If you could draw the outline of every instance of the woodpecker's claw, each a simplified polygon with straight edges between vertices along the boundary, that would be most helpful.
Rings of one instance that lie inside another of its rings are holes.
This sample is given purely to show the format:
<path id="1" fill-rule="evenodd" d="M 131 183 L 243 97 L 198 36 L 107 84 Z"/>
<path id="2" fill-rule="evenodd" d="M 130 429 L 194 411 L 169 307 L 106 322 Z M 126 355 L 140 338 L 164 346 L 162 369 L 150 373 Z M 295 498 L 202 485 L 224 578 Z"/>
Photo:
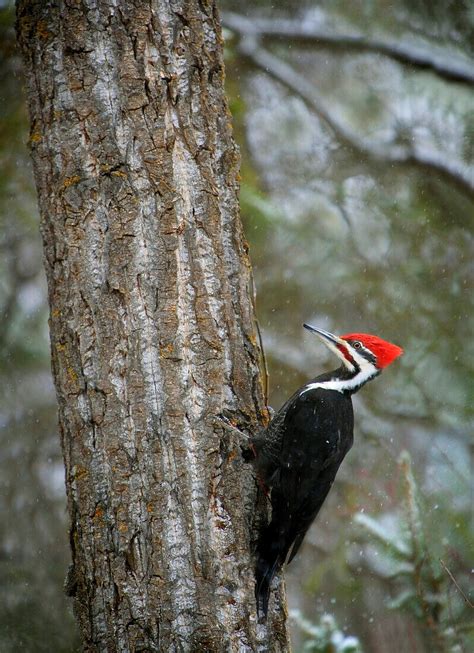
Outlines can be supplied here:
<path id="1" fill-rule="evenodd" d="M 244 462 L 249 463 L 253 462 L 256 458 L 256 453 L 254 445 L 251 442 L 249 446 L 241 446 L 241 451 Z"/>
<path id="2" fill-rule="evenodd" d="M 234 435 L 240 439 L 244 439 L 246 443 L 241 443 L 240 447 L 243 460 L 247 463 L 252 462 L 256 457 L 255 449 L 252 443 L 248 444 L 250 436 L 231 424 L 227 418 L 223 416 L 216 416 L 211 419 L 217 426 Z"/>
<path id="3" fill-rule="evenodd" d="M 250 439 L 248 435 L 232 424 L 226 417 L 222 416 L 216 416 L 212 418 L 215 424 L 220 427 L 227 431 L 236 435 L 240 438 L 244 438 L 246 440 Z"/>

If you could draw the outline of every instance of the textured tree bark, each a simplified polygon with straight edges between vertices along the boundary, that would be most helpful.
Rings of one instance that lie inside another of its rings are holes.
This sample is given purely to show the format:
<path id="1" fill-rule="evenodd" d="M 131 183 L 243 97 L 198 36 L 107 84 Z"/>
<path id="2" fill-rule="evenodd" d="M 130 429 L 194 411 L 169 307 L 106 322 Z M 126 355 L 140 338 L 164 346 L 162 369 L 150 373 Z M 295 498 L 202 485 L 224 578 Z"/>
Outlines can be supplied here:
<path id="1" fill-rule="evenodd" d="M 256 623 L 252 547 L 256 493 L 253 471 L 242 462 L 239 439 L 214 420 L 224 411 L 232 413 L 239 427 L 250 431 L 263 422 L 265 415 L 259 373 L 259 355 L 251 297 L 251 271 L 238 212 L 238 152 L 231 135 L 231 122 L 223 91 L 222 39 L 215 3 L 210 0 L 19 0 L 17 30 L 25 62 L 31 121 L 30 141 L 39 200 L 49 294 L 53 373 L 57 390 L 71 529 L 72 566 L 68 582 L 87 651 L 288 651 L 283 591 L 278 592 L 268 629 Z"/>

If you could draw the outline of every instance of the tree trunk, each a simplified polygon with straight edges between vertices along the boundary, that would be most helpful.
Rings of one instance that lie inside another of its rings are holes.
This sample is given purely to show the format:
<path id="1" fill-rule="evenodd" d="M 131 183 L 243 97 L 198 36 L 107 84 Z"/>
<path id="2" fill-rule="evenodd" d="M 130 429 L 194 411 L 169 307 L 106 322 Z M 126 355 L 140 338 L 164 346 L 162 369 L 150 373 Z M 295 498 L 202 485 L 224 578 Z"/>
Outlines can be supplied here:
<path id="1" fill-rule="evenodd" d="M 70 0 L 19 0 L 17 27 L 25 62 L 31 121 L 31 146 L 39 201 L 49 295 L 53 373 L 58 397 L 60 427 L 65 464 L 73 564 L 68 582 L 87 651 L 285 651 L 289 648 L 282 591 L 278 591 L 268 629 L 256 623 L 252 547 L 255 531 L 256 486 L 252 469 L 241 460 L 239 439 L 214 419 L 223 412 L 232 414 L 238 427 L 251 433 L 263 422 L 265 416 L 259 373 L 259 356 L 251 298 L 251 271 L 238 212 L 238 152 L 231 135 L 231 120 L 223 92 L 222 38 L 215 3 L 210 0 Z"/>

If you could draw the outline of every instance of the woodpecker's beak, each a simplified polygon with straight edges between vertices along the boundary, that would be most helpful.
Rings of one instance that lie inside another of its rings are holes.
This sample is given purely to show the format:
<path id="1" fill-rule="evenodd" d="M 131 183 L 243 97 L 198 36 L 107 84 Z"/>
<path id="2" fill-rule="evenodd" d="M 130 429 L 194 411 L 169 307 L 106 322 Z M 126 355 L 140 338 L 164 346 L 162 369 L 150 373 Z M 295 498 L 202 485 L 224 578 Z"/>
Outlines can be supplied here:
<path id="1" fill-rule="evenodd" d="M 347 352 L 347 344 L 344 340 L 333 334 L 305 323 L 302 325 L 308 330 L 317 334 L 321 340 L 343 363 L 348 369 L 352 370 L 355 368 L 347 358 L 344 352 Z"/>
<path id="2" fill-rule="evenodd" d="M 308 330 L 316 333 L 327 347 L 329 342 L 337 346 L 340 344 L 345 345 L 344 341 L 333 334 L 322 329 L 312 326 L 308 324 L 304 323 L 303 326 Z"/>

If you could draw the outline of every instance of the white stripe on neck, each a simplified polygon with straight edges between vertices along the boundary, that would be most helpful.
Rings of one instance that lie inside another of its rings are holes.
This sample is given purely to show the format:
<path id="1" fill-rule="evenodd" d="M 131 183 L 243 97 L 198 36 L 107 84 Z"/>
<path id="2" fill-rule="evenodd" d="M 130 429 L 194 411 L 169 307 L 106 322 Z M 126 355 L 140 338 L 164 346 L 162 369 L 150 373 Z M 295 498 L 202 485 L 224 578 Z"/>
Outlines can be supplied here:
<path id="1" fill-rule="evenodd" d="M 347 379 L 342 379 L 311 383 L 306 386 L 300 394 L 301 397 L 307 391 L 319 388 L 323 388 L 327 390 L 334 390 L 342 393 L 346 391 L 352 390 L 364 384 L 378 373 L 378 369 L 371 363 L 362 357 L 357 355 L 358 360 L 356 361 L 360 366 L 360 370 L 354 377 Z"/>

